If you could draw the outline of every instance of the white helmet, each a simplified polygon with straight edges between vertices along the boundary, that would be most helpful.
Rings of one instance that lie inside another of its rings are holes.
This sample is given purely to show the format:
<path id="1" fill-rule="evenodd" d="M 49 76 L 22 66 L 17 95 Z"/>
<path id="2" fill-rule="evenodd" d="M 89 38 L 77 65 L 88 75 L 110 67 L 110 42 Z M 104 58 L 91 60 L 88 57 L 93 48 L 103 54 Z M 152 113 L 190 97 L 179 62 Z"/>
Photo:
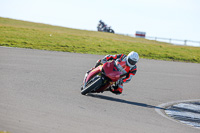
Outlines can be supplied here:
<path id="1" fill-rule="evenodd" d="M 138 62 L 139 58 L 139 56 L 137 52 L 131 51 L 133 52 L 130 52 L 126 58 L 127 58 L 127 65 L 130 67 L 134 67 L 137 62 Z"/>

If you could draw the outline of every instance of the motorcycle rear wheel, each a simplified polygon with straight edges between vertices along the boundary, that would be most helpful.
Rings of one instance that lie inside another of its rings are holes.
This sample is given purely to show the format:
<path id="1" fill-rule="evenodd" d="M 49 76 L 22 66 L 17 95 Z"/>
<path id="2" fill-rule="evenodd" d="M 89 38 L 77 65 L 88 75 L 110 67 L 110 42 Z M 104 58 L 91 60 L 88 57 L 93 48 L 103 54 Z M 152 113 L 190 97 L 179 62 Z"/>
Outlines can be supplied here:
<path id="1" fill-rule="evenodd" d="M 97 79 L 86 86 L 85 89 L 84 88 L 81 92 L 82 95 L 86 95 L 86 94 L 91 92 L 93 89 L 95 91 L 101 87 L 103 81 L 102 80 L 99 76 Z"/>

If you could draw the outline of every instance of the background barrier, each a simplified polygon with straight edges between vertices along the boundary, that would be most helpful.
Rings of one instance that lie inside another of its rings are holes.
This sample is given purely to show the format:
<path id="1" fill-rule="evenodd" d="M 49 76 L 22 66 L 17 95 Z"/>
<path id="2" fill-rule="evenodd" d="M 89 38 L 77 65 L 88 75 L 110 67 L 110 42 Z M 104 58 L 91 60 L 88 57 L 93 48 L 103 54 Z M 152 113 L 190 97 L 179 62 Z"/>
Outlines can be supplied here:
<path id="1" fill-rule="evenodd" d="M 200 47 L 200 41 L 187 40 L 175 39 L 169 38 L 155 37 L 149 36 L 145 36 L 145 39 L 158 41 L 163 42 L 170 43 L 175 45 L 179 45 L 192 46 Z M 117 34 L 133 37 L 139 37 L 131 34 L 127 34 L 115 33 Z"/>

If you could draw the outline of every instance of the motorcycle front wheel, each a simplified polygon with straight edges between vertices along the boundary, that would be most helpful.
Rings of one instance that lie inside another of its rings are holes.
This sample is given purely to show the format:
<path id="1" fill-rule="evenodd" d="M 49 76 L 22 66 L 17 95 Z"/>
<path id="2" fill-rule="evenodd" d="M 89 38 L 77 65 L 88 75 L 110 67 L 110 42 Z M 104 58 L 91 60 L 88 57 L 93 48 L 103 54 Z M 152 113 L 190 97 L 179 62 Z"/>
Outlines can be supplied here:
<path id="1" fill-rule="evenodd" d="M 81 92 L 82 95 L 87 95 L 85 94 L 89 93 L 94 90 L 95 91 L 101 87 L 103 81 L 102 81 L 101 77 L 99 77 L 92 82 L 87 85 Z"/>
<path id="2" fill-rule="evenodd" d="M 114 29 L 113 31 L 111 28 L 110 33 L 114 33 Z"/>

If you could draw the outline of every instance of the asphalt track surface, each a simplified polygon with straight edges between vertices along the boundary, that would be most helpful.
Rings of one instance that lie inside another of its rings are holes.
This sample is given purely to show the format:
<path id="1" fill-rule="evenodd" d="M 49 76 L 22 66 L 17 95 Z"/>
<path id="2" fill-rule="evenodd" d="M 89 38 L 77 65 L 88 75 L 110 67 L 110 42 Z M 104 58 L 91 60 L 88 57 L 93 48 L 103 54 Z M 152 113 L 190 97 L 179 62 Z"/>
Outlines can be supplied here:
<path id="1" fill-rule="evenodd" d="M 84 96 L 80 94 L 80 86 L 86 71 L 95 64 L 96 60 L 104 56 L 99 55 L 79 54 L 63 52 L 57 52 L 26 49 L 0 47 L 0 131 L 8 131 L 11 133 L 84 133 L 199 133 L 199 130 L 177 122 L 172 121 L 158 114 L 155 110 L 159 108 L 158 105 L 169 102 L 175 101 L 195 99 L 200 99 L 200 64 L 151 60 L 141 59 L 138 64 L 138 71 L 136 75 L 130 83 L 124 85 L 124 90 L 122 95 L 115 95 L 109 92 Z"/>

